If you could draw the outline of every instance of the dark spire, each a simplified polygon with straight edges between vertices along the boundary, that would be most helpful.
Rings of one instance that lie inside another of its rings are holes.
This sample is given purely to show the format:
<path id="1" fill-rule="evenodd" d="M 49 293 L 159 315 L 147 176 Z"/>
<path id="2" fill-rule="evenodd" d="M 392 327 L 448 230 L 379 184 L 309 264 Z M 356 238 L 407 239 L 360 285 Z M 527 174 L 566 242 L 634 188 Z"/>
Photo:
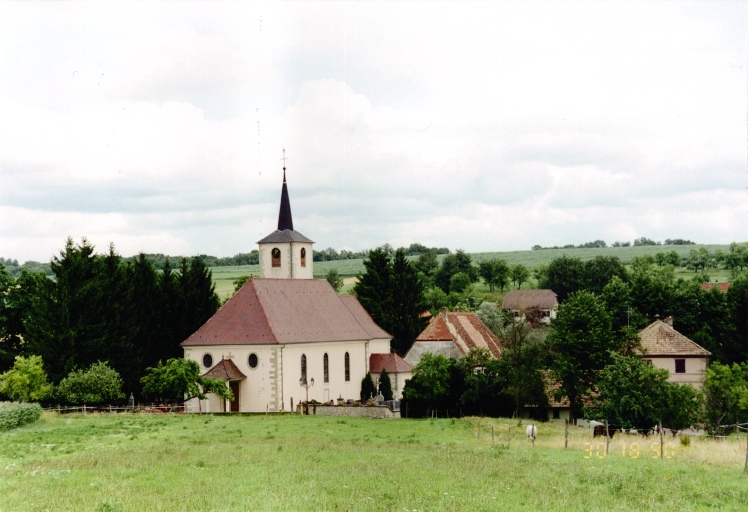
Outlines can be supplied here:
<path id="1" fill-rule="evenodd" d="M 290 230 L 293 231 L 293 226 L 291 210 L 289 197 L 286 180 L 285 153 L 285 148 L 283 151 L 284 156 L 283 157 L 284 162 L 283 171 L 283 181 L 279 214 L 278 223 L 278 231 Z"/>

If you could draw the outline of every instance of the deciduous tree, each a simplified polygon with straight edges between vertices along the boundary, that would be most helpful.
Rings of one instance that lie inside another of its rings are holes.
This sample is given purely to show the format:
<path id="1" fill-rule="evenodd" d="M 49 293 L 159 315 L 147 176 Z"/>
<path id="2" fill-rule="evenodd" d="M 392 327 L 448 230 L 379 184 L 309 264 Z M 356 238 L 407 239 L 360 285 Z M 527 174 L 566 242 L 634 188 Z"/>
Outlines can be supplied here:
<path id="1" fill-rule="evenodd" d="M 565 302 L 559 306 L 559 311 L 556 319 L 552 325 L 552 330 L 547 339 L 553 362 L 551 368 L 553 376 L 560 382 L 562 394 L 570 400 L 571 420 L 575 421 L 581 415 L 583 398 L 589 396 L 598 374 L 610 362 L 610 352 L 618 349 L 611 325 L 611 320 L 603 302 L 593 294 L 583 290 L 571 294 Z"/>
<path id="2" fill-rule="evenodd" d="M 41 357 L 32 355 L 27 358 L 22 356 L 16 356 L 13 368 L 0 375 L 0 394 L 4 395 L 12 400 L 25 402 L 36 401 L 42 401 L 50 397 L 52 390 L 52 386 L 47 380 L 47 376 L 43 368 L 43 363 Z"/>

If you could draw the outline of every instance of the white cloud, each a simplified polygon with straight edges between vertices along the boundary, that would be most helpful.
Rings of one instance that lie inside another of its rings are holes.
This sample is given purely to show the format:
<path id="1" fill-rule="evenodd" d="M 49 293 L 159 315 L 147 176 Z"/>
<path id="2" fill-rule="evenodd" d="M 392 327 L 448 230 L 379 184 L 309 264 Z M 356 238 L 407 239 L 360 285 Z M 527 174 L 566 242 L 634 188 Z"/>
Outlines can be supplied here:
<path id="1" fill-rule="evenodd" d="M 0 126 L 0 210 L 9 221 L 0 232 L 0 256 L 43 260 L 60 250 L 67 236 L 90 238 L 102 251 L 111 240 L 122 253 L 151 252 L 228 255 L 253 249 L 255 241 L 275 228 L 280 183 L 281 151 L 285 146 L 295 226 L 321 246 L 354 249 L 418 242 L 473 251 L 525 249 L 533 245 L 677 237 L 717 243 L 745 239 L 746 87 L 746 3 L 727 2 L 655 3 L 650 2 L 240 3 L 236 2 L 146 3 L 10 3 L 0 4 L 0 113 L 5 121 Z"/>

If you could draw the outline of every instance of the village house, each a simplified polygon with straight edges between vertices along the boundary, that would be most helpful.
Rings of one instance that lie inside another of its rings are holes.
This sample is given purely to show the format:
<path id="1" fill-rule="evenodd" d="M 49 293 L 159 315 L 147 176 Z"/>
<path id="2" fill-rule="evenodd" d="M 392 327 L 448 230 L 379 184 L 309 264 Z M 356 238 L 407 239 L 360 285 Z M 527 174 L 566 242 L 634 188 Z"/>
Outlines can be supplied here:
<path id="1" fill-rule="evenodd" d="M 260 278 L 252 278 L 201 327 L 181 344 L 185 358 L 194 360 L 200 365 L 204 376 L 226 380 L 234 395 L 234 401 L 226 402 L 212 394 L 200 403 L 195 398 L 187 404 L 189 410 L 216 412 L 257 412 L 293 410 L 295 404 L 308 399 L 321 402 L 359 398 L 362 381 L 368 371 L 386 364 L 393 368 L 393 388 L 401 392 L 409 366 L 390 350 L 391 336 L 377 325 L 354 296 L 339 296 L 326 280 L 313 278 L 313 242 L 294 229 L 284 167 L 278 229 L 258 242 L 260 258 Z"/>
<path id="2" fill-rule="evenodd" d="M 701 388 L 708 363 L 711 353 L 674 329 L 672 325 L 673 321 L 672 317 L 667 317 L 664 321 L 656 320 L 639 333 L 642 349 L 640 353 L 644 360 L 651 363 L 654 367 L 665 369 L 670 373 L 669 381 L 684 384 L 690 384 L 697 388 Z"/>
<path id="3" fill-rule="evenodd" d="M 457 311 L 453 312 L 443 311 L 430 319 L 429 323 L 416 339 L 404 358 L 406 363 L 416 366 L 424 354 L 441 355 L 448 358 L 457 359 L 463 357 L 472 349 L 480 348 L 487 349 L 494 358 L 501 358 L 501 344 L 499 340 L 475 313 Z"/>
<path id="4" fill-rule="evenodd" d="M 690 384 L 696 388 L 701 389 L 711 353 L 674 329 L 672 325 L 672 317 L 667 317 L 664 321 L 656 320 L 638 333 L 642 349 L 636 352 L 646 361 L 656 368 L 668 370 L 669 375 L 668 381 L 683 384 Z M 555 398 L 556 393 L 559 388 L 559 383 L 551 378 L 548 372 L 544 375 L 546 383 L 546 393 L 549 398 L 550 411 L 549 418 L 562 421 L 569 418 L 569 402 L 567 397 Z"/>
<path id="5" fill-rule="evenodd" d="M 505 296 L 502 302 L 502 309 L 511 313 L 517 321 L 522 321 L 526 319 L 534 324 L 550 324 L 552 320 L 556 318 L 558 306 L 557 296 L 552 290 L 546 289 L 530 289 L 528 290 L 511 290 Z"/>

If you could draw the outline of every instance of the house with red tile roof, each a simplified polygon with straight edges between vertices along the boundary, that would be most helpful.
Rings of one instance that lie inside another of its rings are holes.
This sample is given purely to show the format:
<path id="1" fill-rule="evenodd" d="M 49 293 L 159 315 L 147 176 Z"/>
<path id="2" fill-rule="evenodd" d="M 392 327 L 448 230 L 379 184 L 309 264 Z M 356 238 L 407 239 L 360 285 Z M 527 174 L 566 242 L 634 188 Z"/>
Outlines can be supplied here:
<path id="1" fill-rule="evenodd" d="M 471 349 L 480 348 L 487 349 L 494 358 L 501 358 L 501 344 L 499 340 L 475 313 L 457 311 L 453 312 L 444 311 L 431 318 L 427 326 L 416 339 L 404 358 L 406 362 L 412 366 L 416 366 L 425 353 L 442 355 L 446 357 L 455 359 L 465 356 Z"/>
<path id="2" fill-rule="evenodd" d="M 354 296 L 339 296 L 326 280 L 313 278 L 312 241 L 294 229 L 284 168 L 278 229 L 258 242 L 260 257 L 260 278 L 252 278 L 207 321 L 182 343 L 184 357 L 199 362 L 204 376 L 224 379 L 233 392 L 234 400 L 229 403 L 213 395 L 199 404 L 195 398 L 187 408 L 211 412 L 256 412 L 292 410 L 296 404 L 307 399 L 328 402 L 338 398 L 359 399 L 362 381 L 374 361 L 376 369 L 382 364 L 392 365 L 405 376 L 406 363 L 390 354 L 390 335 L 378 326 Z"/>
<path id="3" fill-rule="evenodd" d="M 668 370 L 671 382 L 686 383 L 690 384 L 697 388 L 701 388 L 708 361 L 712 354 L 702 347 L 674 329 L 672 325 L 672 317 L 668 317 L 663 321 L 657 320 L 642 330 L 639 334 L 642 348 L 639 352 L 642 358 L 657 368 L 662 368 Z"/>

